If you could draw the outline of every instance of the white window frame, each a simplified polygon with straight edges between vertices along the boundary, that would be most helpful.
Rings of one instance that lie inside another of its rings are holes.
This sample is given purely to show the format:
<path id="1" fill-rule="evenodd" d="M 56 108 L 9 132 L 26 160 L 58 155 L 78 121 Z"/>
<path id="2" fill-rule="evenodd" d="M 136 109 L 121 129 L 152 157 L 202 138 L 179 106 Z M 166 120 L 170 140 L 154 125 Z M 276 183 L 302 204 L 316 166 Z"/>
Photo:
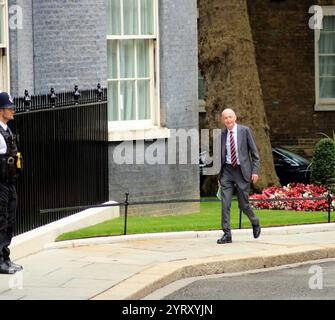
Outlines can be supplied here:
<path id="1" fill-rule="evenodd" d="M 321 33 L 319 28 L 314 30 L 315 50 L 315 108 L 314 106 L 315 111 L 335 111 L 335 97 L 326 99 L 324 98 L 320 98 L 320 76 L 319 53 L 319 42 Z M 335 6 L 322 6 L 323 12 L 323 16 L 334 16 L 335 18 Z"/>
<path id="2" fill-rule="evenodd" d="M 8 4 L 7 0 L 0 0 L 0 5 L 4 7 L 3 8 L 2 15 L 3 13 L 2 20 L 3 24 L 1 29 L 3 32 L 3 40 L 4 40 L 0 45 L 0 75 L 1 79 L 0 86 L 0 91 L 5 91 L 9 92 L 9 53 L 8 55 L 9 49 L 8 47 L 9 41 L 8 16 Z M 3 83 L 3 86 L 1 86 L 1 83 Z"/>
<path id="3" fill-rule="evenodd" d="M 158 0 L 153 0 L 154 9 L 153 7 L 154 20 L 153 21 L 154 35 L 122 35 L 124 28 L 123 17 L 121 14 L 121 35 L 106 35 L 107 43 L 111 40 L 142 40 L 140 39 L 150 40 L 150 65 L 150 76 L 151 80 L 150 91 L 151 108 L 150 112 L 151 118 L 150 120 L 130 120 L 108 121 L 109 140 L 114 141 L 143 139 L 150 139 L 168 137 L 170 136 L 169 130 L 165 128 L 160 128 L 160 98 L 159 49 L 159 15 Z M 122 78 L 116 79 L 107 79 L 108 84 L 113 81 L 122 81 Z M 118 99 L 119 105 L 122 99 Z M 122 10 L 122 2 L 121 0 L 121 12 Z M 140 19 L 139 21 L 139 26 L 141 27 Z M 128 77 L 127 80 L 131 80 Z"/>

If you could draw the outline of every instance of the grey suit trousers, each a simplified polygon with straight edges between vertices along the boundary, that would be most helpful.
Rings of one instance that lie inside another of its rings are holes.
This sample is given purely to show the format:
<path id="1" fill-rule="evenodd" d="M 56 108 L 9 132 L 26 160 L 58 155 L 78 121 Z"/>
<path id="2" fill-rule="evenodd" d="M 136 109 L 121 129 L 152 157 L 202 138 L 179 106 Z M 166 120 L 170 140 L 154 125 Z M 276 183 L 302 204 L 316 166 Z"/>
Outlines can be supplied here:
<path id="1" fill-rule="evenodd" d="M 251 224 L 255 225 L 259 224 L 259 218 L 256 216 L 249 203 L 250 182 L 246 181 L 243 177 L 240 166 L 233 168 L 230 164 L 225 164 L 223 168 L 222 174 L 220 178 L 221 189 L 222 195 L 221 203 L 222 213 L 222 228 L 223 232 L 229 235 L 231 234 L 230 219 L 230 211 L 233 192 L 234 184 L 236 184 L 238 193 L 238 201 L 239 209 L 243 211 L 250 220 Z"/>

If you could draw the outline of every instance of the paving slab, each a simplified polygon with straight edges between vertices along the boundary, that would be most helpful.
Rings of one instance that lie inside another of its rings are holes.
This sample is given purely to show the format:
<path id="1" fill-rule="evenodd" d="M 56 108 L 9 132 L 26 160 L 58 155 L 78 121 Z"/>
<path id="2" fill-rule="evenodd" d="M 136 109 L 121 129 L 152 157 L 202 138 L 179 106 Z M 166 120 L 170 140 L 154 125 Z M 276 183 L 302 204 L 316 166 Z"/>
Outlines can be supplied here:
<path id="1" fill-rule="evenodd" d="M 43 250 L 15 261 L 24 267 L 23 271 L 14 275 L 0 275 L 0 300 L 15 299 L 32 300 L 54 300 L 59 299 L 71 300 L 92 299 L 96 300 L 117 299 L 140 299 L 171 282 L 189 277 L 214 274 L 239 272 L 313 260 L 331 258 L 335 257 L 335 223 L 326 224 L 273 228 L 263 228 L 260 239 L 253 239 L 251 230 L 233 230 L 233 243 L 222 245 L 216 243 L 217 238 L 221 236 L 221 231 L 187 232 L 164 234 L 152 234 L 99 238 L 48 244 Z"/>

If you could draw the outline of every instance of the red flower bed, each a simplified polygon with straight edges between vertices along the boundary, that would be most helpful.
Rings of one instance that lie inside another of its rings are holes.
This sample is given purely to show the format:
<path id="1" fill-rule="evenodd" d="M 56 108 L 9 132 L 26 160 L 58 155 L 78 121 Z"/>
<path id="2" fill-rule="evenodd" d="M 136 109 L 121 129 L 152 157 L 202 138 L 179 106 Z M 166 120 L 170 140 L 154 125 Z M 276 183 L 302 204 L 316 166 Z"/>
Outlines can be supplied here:
<path id="1" fill-rule="evenodd" d="M 314 197 L 324 197 L 328 195 L 327 189 L 322 186 L 318 186 L 310 184 L 305 185 L 301 183 L 293 184 L 294 183 L 281 187 L 270 187 L 263 190 L 262 194 L 254 194 L 250 196 L 250 199 L 256 199 L 263 200 L 261 199 L 292 198 L 301 198 L 306 199 Z M 253 207 L 259 209 L 272 209 L 304 211 L 328 211 L 328 202 L 325 198 L 324 200 L 306 200 L 302 201 L 298 200 L 286 201 L 275 201 L 269 202 L 263 201 L 251 202 Z M 335 208 L 335 199 L 332 202 L 332 207 Z M 330 195 L 333 197 L 335 195 Z"/>

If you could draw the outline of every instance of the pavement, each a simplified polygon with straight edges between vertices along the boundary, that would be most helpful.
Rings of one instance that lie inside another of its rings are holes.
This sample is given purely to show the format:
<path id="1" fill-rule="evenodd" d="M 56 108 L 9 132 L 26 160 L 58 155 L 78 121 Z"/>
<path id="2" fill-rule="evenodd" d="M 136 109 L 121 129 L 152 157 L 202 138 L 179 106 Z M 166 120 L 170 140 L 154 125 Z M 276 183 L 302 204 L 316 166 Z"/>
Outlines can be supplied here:
<path id="1" fill-rule="evenodd" d="M 175 282 L 156 291 L 144 298 L 147 300 L 208 300 L 224 300 L 225 302 L 231 300 L 277 300 L 335 300 L 335 259 L 328 259 L 316 260 L 283 266 L 242 272 L 216 275 L 209 275 L 184 279 Z"/>
<path id="2" fill-rule="evenodd" d="M 253 239 L 252 229 L 232 230 L 233 240 L 231 244 L 217 245 L 216 240 L 222 235 L 222 231 L 198 231 L 106 237 L 49 243 L 44 249 L 15 261 L 25 268 L 14 275 L 0 275 L 0 300 L 136 300 L 142 299 L 159 289 L 175 281 L 190 277 L 255 270 L 314 260 L 335 258 L 335 223 L 318 224 L 282 227 L 262 228 L 262 235 L 257 239 Z"/>

